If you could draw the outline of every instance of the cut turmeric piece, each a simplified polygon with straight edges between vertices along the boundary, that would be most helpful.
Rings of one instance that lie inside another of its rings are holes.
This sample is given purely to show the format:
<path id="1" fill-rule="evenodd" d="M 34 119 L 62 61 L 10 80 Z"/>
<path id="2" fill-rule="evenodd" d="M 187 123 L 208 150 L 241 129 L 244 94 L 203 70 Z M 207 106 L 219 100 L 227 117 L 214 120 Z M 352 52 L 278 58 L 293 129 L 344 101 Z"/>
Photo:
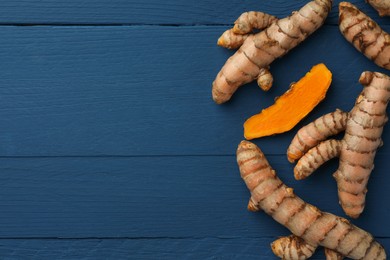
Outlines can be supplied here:
<path id="1" fill-rule="evenodd" d="M 261 111 L 262 112 L 249 118 L 244 124 L 244 137 L 249 140 L 256 138 L 282 133 L 290 130 L 296 125 L 324 99 L 332 80 L 332 74 L 324 64 L 317 64 L 306 75 L 297 82 L 291 85 L 290 89 L 276 100 L 276 102 L 271 106 Z"/>

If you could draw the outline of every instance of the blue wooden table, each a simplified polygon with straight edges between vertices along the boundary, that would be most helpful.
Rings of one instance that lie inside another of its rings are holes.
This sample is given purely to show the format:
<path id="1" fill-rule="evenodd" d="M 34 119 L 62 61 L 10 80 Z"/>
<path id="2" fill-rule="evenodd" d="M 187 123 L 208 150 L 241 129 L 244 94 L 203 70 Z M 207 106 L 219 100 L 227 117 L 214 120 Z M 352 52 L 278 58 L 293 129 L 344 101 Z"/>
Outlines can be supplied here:
<path id="1" fill-rule="evenodd" d="M 235 150 L 243 135 L 242 124 L 247 118 L 273 103 L 274 98 L 284 93 L 292 82 L 298 80 L 315 64 L 323 62 L 333 71 L 333 82 L 325 100 L 295 128 L 288 133 L 256 140 L 281 178 L 306 200 L 324 210 L 344 216 L 338 204 L 336 185 L 331 175 L 337 167 L 337 160 L 330 162 L 305 181 L 295 181 L 285 153 L 289 143 L 299 127 L 322 115 L 338 108 L 349 111 L 362 88 L 357 80 L 364 69 L 389 73 L 378 67 L 355 50 L 341 35 L 337 25 L 338 13 L 336 0 L 325 25 L 300 46 L 272 65 L 275 85 L 268 93 L 263 92 L 253 83 L 240 89 L 229 103 L 219 106 L 211 100 L 211 83 L 224 62 L 234 52 L 216 46 L 217 37 L 244 11 L 259 10 L 283 17 L 304 5 L 306 0 L 283 1 L 247 0 L 214 1 L 100 0 L 19 0 L 1 0 L 0 8 L 0 259 L 275 259 L 269 247 L 271 241 L 289 232 L 263 213 L 250 213 L 246 209 L 249 194 L 239 175 L 235 159 Z M 390 193 L 389 159 L 390 151 L 390 128 L 386 125 L 383 136 L 384 145 L 378 152 L 375 162 L 376 166 L 369 183 L 366 211 L 353 223 L 373 233 L 390 253 L 389 203 Z M 390 18 L 379 18 L 375 11 L 362 0 L 352 1 L 390 32 Z M 320 249 L 313 259 L 324 259 Z"/>

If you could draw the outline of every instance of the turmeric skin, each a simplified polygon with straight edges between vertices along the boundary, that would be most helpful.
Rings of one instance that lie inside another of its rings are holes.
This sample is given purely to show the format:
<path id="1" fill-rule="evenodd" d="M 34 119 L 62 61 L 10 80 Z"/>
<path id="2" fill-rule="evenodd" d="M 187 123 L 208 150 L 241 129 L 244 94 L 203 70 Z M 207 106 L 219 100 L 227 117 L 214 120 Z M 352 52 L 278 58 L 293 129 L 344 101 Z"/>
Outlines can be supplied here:
<path id="1" fill-rule="evenodd" d="M 234 49 L 240 47 L 243 43 L 250 33 L 252 33 L 254 29 L 262 30 L 266 28 L 278 19 L 276 17 L 262 12 L 256 12 L 252 11 L 250 12 L 246 12 L 240 15 L 240 16 L 235 22 L 233 28 L 228 30 L 224 32 L 218 40 L 217 45 L 230 49 Z"/>
<path id="2" fill-rule="evenodd" d="M 301 180 L 307 177 L 312 174 L 314 170 L 318 169 L 321 165 L 333 158 L 339 157 L 341 149 L 341 141 L 332 139 L 321 142 L 317 145 L 315 149 L 311 149 L 304 155 L 302 157 L 298 162 L 294 169 L 294 176 L 296 180 Z"/>
<path id="3" fill-rule="evenodd" d="M 308 125 L 300 129 L 295 136 L 289 147 L 287 152 L 288 160 L 292 163 L 296 160 L 302 157 L 310 148 L 315 146 L 325 139 L 330 136 L 335 135 L 345 130 L 346 125 L 347 121 L 348 113 L 342 111 L 337 109 L 333 112 L 320 117 Z"/>
<path id="4" fill-rule="evenodd" d="M 311 245 L 307 243 L 301 238 L 294 235 L 289 235 L 291 236 L 282 237 L 276 240 L 271 244 L 271 248 L 274 254 L 282 259 L 289 260 L 304 260 L 310 258 L 314 253 L 317 247 Z"/>
<path id="5" fill-rule="evenodd" d="M 295 12 L 290 16 L 273 22 L 264 30 L 256 34 L 248 34 L 240 36 L 238 40 L 230 39 L 228 44 L 236 44 L 238 46 L 242 43 L 240 49 L 231 57 L 227 61 L 214 80 L 212 90 L 212 96 L 215 102 L 219 104 L 223 103 L 229 100 L 238 87 L 245 84 L 256 80 L 259 76 L 261 69 L 266 68 L 277 58 L 281 57 L 305 39 L 323 24 L 331 8 L 332 0 L 313 0 L 300 9 L 299 11 Z M 222 39 L 219 44 L 224 45 Z M 244 37 L 246 38 L 243 43 L 241 41 Z M 229 37 L 235 34 L 229 33 Z M 237 28 L 241 27 L 237 24 Z M 245 28 L 244 32 L 248 31 Z"/>
<path id="6" fill-rule="evenodd" d="M 390 35 L 381 29 L 381 27 L 374 21 L 352 4 L 347 2 L 341 2 L 339 5 L 339 27 L 341 32 L 347 40 L 355 46 L 355 48 L 378 65 L 386 69 L 390 69 Z"/>
<path id="7" fill-rule="evenodd" d="M 369 4 L 373 6 L 378 12 L 380 16 L 389 16 L 390 14 L 390 1 L 386 0 L 366 0 Z"/>
<path id="8" fill-rule="evenodd" d="M 373 163 L 377 149 L 382 145 L 382 141 L 381 136 L 384 126 L 388 120 L 386 113 L 386 108 L 390 98 L 390 77 L 381 73 L 375 72 L 363 72 L 359 80 L 364 87 L 353 108 L 350 113 L 344 113 L 339 110 L 335 112 L 324 116 L 299 130 L 290 145 L 287 152 L 288 159 L 292 162 L 300 158 L 294 170 L 295 179 L 302 179 L 308 176 L 322 164 L 328 160 L 337 156 L 340 158 L 339 168 L 333 175 L 337 182 L 340 204 L 347 215 L 356 219 L 364 209 L 367 189 L 366 186 L 370 175 L 374 167 Z M 319 143 L 326 139 L 329 135 L 343 131 L 345 128 L 345 134 L 343 139 L 339 141 L 331 139 L 323 143 Z M 332 124 L 326 123 L 327 127 L 320 129 L 319 122 L 325 118 L 332 118 L 334 122 Z"/>
<path id="9" fill-rule="evenodd" d="M 271 243 L 271 247 L 274 254 L 280 258 L 286 260 L 305 260 L 311 257 L 314 253 L 317 247 L 309 244 L 299 237 L 293 235 L 282 237 Z M 342 255 L 335 251 L 327 248 L 325 248 L 325 254 L 326 260 L 341 260 L 345 258 Z"/>
<path id="10" fill-rule="evenodd" d="M 242 141 L 239 145 L 237 151 L 237 161 L 241 175 L 251 193 L 251 197 L 250 202 L 257 208 L 262 210 L 269 215 L 276 221 L 290 230 L 292 234 L 301 239 L 307 245 L 301 246 L 296 243 L 295 248 L 297 254 L 309 256 L 311 250 L 305 251 L 309 248 L 314 248 L 321 246 L 335 251 L 339 254 L 352 259 L 379 260 L 386 259 L 386 254 L 383 248 L 379 243 L 375 241 L 373 236 L 367 232 L 355 226 L 345 219 L 334 215 L 330 213 L 323 212 L 314 206 L 307 203 L 294 194 L 293 189 L 286 186 L 277 176 L 275 172 L 271 167 L 260 149 L 254 144 L 248 141 Z M 282 244 L 278 242 L 272 245 L 272 250 L 282 258 L 286 249 L 279 248 Z"/>
<path id="11" fill-rule="evenodd" d="M 249 140 L 251 139 L 285 132 L 290 130 L 310 112 L 320 101 L 324 99 L 326 93 L 331 83 L 332 78 L 332 74 L 324 64 L 318 64 L 311 69 L 311 71 L 298 81 L 292 85 L 290 89 L 276 100 L 275 104 L 265 109 L 260 113 L 249 118 L 244 124 L 244 137 Z"/>
<path id="12" fill-rule="evenodd" d="M 331 250 L 327 248 L 325 248 L 325 252 L 326 260 L 342 260 L 344 257 L 340 254 L 333 250 Z"/>

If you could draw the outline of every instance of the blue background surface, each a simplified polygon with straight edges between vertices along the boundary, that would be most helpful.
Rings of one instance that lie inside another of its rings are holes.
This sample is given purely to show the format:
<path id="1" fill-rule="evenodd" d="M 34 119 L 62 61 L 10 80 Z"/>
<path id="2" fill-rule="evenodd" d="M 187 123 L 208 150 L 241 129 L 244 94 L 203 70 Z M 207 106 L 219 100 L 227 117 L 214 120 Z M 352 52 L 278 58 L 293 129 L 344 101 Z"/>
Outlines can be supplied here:
<path id="1" fill-rule="evenodd" d="M 274 87 L 266 94 L 253 83 L 239 89 L 230 102 L 219 106 L 211 100 L 211 84 L 224 62 L 234 52 L 216 46 L 216 40 L 243 11 L 259 10 L 283 17 L 304 5 L 308 1 L 222 0 L 185 1 L 97 0 L 40 0 L 2 0 L 0 6 L 0 172 L 0 259 L 275 259 L 269 247 L 270 242 L 289 232 L 263 213 L 250 213 L 246 209 L 249 194 L 239 175 L 235 159 L 235 150 L 243 135 L 242 125 L 245 119 L 269 106 L 288 89 L 290 83 L 299 79 L 315 64 L 324 62 L 333 73 L 333 82 L 325 100 L 296 127 L 288 133 L 256 140 L 281 178 L 307 201 L 326 211 L 345 216 L 338 204 L 336 184 L 331 175 L 337 167 L 337 160 L 330 161 L 307 180 L 295 181 L 285 154 L 290 141 L 299 128 L 316 118 L 337 108 L 349 111 L 362 88 L 358 81 L 359 75 L 365 70 L 389 72 L 378 67 L 354 49 L 340 34 L 337 24 L 338 10 L 336 1 L 325 25 L 302 44 L 271 66 L 275 81 Z M 383 136 L 384 145 L 378 152 L 373 173 L 368 186 L 367 206 L 363 215 L 353 223 L 371 232 L 390 251 L 389 205 L 390 185 L 389 167 L 390 131 L 386 125 Z M 390 32 L 390 18 L 379 18 L 375 11 L 362 0 L 353 0 L 359 7 L 377 21 L 386 31 Z M 324 259 L 322 249 L 312 259 Z"/>

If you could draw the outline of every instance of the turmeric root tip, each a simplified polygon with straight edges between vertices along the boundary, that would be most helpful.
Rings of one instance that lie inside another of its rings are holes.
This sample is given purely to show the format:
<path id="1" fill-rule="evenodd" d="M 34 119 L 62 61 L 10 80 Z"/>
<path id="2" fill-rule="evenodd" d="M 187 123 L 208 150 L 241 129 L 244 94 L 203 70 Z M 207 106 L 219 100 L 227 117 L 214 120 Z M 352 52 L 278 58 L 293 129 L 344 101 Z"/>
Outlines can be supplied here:
<path id="1" fill-rule="evenodd" d="M 313 246 L 307 243 L 301 238 L 294 235 L 291 235 L 286 237 L 282 237 L 272 242 L 271 247 L 272 250 L 275 255 L 282 259 L 289 259 L 304 260 L 310 258 L 316 250 L 316 246 Z"/>
<path id="2" fill-rule="evenodd" d="M 382 29 L 378 24 L 352 4 L 348 2 L 341 2 L 339 5 L 339 23 L 340 31 L 349 42 L 354 45 L 354 47 L 379 66 L 390 70 L 390 35 L 384 31 Z"/>

